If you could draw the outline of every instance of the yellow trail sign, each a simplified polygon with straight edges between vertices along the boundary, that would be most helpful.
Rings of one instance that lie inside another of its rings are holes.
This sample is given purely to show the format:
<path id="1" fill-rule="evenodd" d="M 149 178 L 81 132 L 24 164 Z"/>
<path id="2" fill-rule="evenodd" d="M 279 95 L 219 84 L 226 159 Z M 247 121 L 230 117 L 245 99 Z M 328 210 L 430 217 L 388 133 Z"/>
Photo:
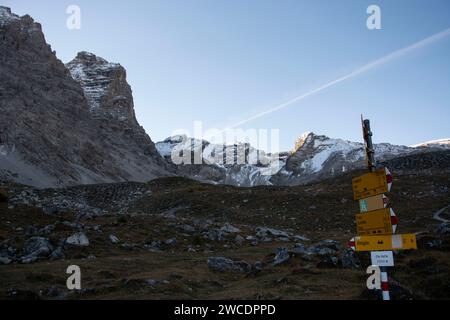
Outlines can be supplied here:
<path id="1" fill-rule="evenodd" d="M 399 235 L 391 235 L 369 236 L 358 236 L 349 241 L 349 245 L 353 250 L 358 251 L 385 251 L 400 250 L 417 249 L 416 234 L 401 234 Z"/>
<path id="2" fill-rule="evenodd" d="M 388 198 L 383 194 L 378 195 L 367 198 L 361 199 L 359 201 L 360 208 L 360 212 L 368 212 L 385 208 L 388 202 Z"/>
<path id="3" fill-rule="evenodd" d="M 389 191 L 392 178 L 389 172 L 385 167 L 376 171 L 368 173 L 358 177 L 352 178 L 352 183 L 354 195 L 354 199 L 357 200 L 385 193 Z"/>
<path id="4" fill-rule="evenodd" d="M 386 235 L 393 234 L 393 231 L 391 219 L 391 210 L 388 208 L 365 213 L 357 214 L 356 216 L 357 234 L 361 236 L 362 235 Z"/>

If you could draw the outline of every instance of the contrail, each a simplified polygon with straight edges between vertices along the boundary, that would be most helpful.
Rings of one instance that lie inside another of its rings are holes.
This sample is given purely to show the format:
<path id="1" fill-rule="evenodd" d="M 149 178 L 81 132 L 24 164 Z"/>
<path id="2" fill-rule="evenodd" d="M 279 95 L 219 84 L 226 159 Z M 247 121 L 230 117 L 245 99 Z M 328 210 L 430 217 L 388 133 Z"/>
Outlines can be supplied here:
<path id="1" fill-rule="evenodd" d="M 324 90 L 330 87 L 368 71 L 405 55 L 417 49 L 422 48 L 440 40 L 450 35 L 450 28 L 449 28 L 406 47 L 397 50 L 383 57 L 373 61 L 355 70 L 348 74 L 327 83 L 319 87 L 301 95 L 291 99 L 288 101 L 254 115 L 244 120 L 242 120 L 227 128 L 224 131 L 228 129 L 234 128 L 251 121 L 284 108 L 292 104 Z"/>

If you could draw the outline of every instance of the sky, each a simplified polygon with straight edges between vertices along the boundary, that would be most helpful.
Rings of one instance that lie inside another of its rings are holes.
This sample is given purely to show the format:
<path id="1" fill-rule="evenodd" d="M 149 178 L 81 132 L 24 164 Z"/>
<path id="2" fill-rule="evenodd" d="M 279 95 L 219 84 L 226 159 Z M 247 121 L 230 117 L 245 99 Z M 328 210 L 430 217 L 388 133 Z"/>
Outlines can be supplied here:
<path id="1" fill-rule="evenodd" d="M 444 36 L 348 78 L 345 76 L 372 62 L 450 28 L 450 0 L 397 0 L 393 1 L 371 0 L 307 0 L 141 0 L 128 1 L 86 0 L 19 0 L 7 1 L 1 0 L 0 4 L 11 7 L 13 12 L 20 15 L 28 14 L 42 24 L 46 39 L 61 61 L 68 62 L 80 51 L 89 51 L 112 62 L 118 62 L 126 68 L 128 80 L 132 88 L 137 119 L 155 142 L 165 139 L 181 128 L 194 133 L 194 121 L 202 121 L 204 129 L 222 129 L 239 122 L 242 129 L 279 129 L 281 150 L 291 150 L 298 136 L 306 131 L 354 141 L 361 141 L 360 114 L 371 120 L 374 141 L 410 145 L 425 141 L 450 137 L 450 36 Z M 366 25 L 368 5 L 377 4 L 381 11 L 381 30 L 369 30 Z M 81 30 L 69 30 L 65 24 L 69 16 L 66 11 L 69 5 L 77 5 L 81 10 Z M 343 76 L 344 80 L 319 90 L 315 90 Z M 280 108 L 275 108 L 293 99 L 292 103 Z"/>

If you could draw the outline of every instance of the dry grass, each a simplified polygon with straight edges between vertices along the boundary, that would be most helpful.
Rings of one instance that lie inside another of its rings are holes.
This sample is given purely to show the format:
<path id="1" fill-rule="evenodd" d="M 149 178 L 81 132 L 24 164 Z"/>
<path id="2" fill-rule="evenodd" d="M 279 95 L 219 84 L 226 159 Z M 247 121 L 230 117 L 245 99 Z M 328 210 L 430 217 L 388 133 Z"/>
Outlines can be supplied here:
<path id="1" fill-rule="evenodd" d="M 201 237 L 183 234 L 174 224 L 192 224 L 194 220 L 212 219 L 216 226 L 228 222 L 240 228 L 242 236 L 253 234 L 257 226 L 268 226 L 307 236 L 313 240 L 334 239 L 344 243 L 355 234 L 354 215 L 359 208 L 352 198 L 351 175 L 340 178 L 306 186 L 286 188 L 278 187 L 262 187 L 247 189 L 224 186 L 206 185 L 180 178 L 161 179 L 150 182 L 152 195 L 139 201 L 131 214 L 123 216 L 109 215 L 83 221 L 91 243 L 88 248 L 68 248 L 66 260 L 43 261 L 29 265 L 14 264 L 0 267 L 0 299 L 11 298 L 11 289 L 21 290 L 25 298 L 39 294 L 40 290 L 55 287 L 69 299 L 365 299 L 365 269 L 318 268 L 315 263 L 295 256 L 288 264 L 277 267 L 266 266 L 258 275 L 247 275 L 236 273 L 217 273 L 208 269 L 206 262 L 207 256 L 223 256 L 252 263 L 269 259 L 277 247 L 292 247 L 293 243 L 262 243 L 254 247 L 247 242 L 240 247 L 230 239 L 224 242 L 214 242 Z M 424 231 L 428 225 L 438 223 L 431 218 L 434 212 L 449 204 L 449 192 L 436 192 L 441 187 L 449 187 L 449 178 L 436 173 L 429 176 L 406 175 L 395 178 L 393 192 L 389 195 L 399 219 L 399 233 Z M 389 274 L 416 298 L 450 299 L 450 258 L 448 246 L 438 250 L 433 250 L 422 247 L 418 251 L 399 254 L 396 258 L 396 266 Z M 41 227 L 60 221 L 75 221 L 72 213 L 55 216 L 45 215 L 36 208 L 21 207 L 9 210 L 5 203 L 0 203 L 0 241 L 13 238 L 19 249 L 23 242 L 23 231 L 16 231 L 31 225 Z M 65 286 L 67 265 L 78 264 L 82 270 L 82 285 L 85 290 L 81 293 L 68 292 Z M 175 237 L 178 242 L 161 252 L 148 252 L 142 245 L 158 239 L 163 241 Z M 71 229 L 59 223 L 50 238 L 54 242 L 73 233 Z M 109 234 L 117 235 L 122 243 L 134 243 L 138 246 L 130 251 L 108 241 Z M 169 281 L 155 285 L 145 284 L 148 278 Z M 176 219 L 163 218 L 161 213 L 174 212 Z M 369 264 L 368 254 L 360 254 L 365 266 Z M 198 252 L 187 252 L 188 245 L 198 248 Z M 100 225 L 102 233 L 93 231 L 93 225 Z M 205 248 L 212 248 L 215 252 L 205 253 Z M 41 294 L 40 298 L 59 298 Z M 92 254 L 97 259 L 87 259 Z"/>

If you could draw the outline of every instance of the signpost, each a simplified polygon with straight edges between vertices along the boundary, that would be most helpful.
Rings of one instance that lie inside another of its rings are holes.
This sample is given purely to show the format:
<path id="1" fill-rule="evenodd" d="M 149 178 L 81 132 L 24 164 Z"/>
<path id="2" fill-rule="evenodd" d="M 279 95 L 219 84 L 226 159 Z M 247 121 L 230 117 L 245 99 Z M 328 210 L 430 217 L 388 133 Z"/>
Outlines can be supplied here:
<path id="1" fill-rule="evenodd" d="M 359 200 L 360 210 L 360 212 L 364 212 L 373 211 L 379 209 L 386 208 L 389 202 L 389 200 L 384 194 L 381 194 L 367 198 Z"/>
<path id="2" fill-rule="evenodd" d="M 354 195 L 354 199 L 357 200 L 370 197 L 389 192 L 392 184 L 392 178 L 391 174 L 387 168 L 384 168 L 371 172 L 355 178 L 353 178 L 352 182 Z"/>
<path id="3" fill-rule="evenodd" d="M 365 213 L 357 214 L 356 219 L 357 231 L 358 235 L 386 235 L 390 234 L 395 233 L 397 223 L 397 219 L 395 214 L 392 209 L 388 208 L 385 209 L 377 210 L 370 212 L 370 214 Z"/>
<path id="4" fill-rule="evenodd" d="M 369 120 L 365 120 L 361 117 L 363 133 L 365 144 L 366 156 L 369 172 L 353 179 L 352 182 L 353 191 L 355 200 L 359 200 L 360 213 L 356 214 L 357 236 L 352 238 L 347 245 L 355 251 L 364 252 L 371 252 L 372 267 L 376 266 L 380 267 L 381 288 L 383 297 L 383 300 L 390 300 L 388 284 L 387 267 L 394 267 L 393 250 L 402 250 L 417 249 L 416 234 L 395 234 L 398 221 L 397 217 L 392 209 L 388 207 L 388 198 L 383 194 L 390 191 L 393 179 L 390 171 L 386 168 L 382 168 L 376 169 L 371 129 Z"/>
<path id="5" fill-rule="evenodd" d="M 356 251 L 379 251 L 396 250 L 400 250 L 417 249 L 416 237 L 415 234 L 401 234 L 397 235 L 391 235 L 369 236 L 359 236 L 355 237 L 350 240 L 349 245 Z"/>

